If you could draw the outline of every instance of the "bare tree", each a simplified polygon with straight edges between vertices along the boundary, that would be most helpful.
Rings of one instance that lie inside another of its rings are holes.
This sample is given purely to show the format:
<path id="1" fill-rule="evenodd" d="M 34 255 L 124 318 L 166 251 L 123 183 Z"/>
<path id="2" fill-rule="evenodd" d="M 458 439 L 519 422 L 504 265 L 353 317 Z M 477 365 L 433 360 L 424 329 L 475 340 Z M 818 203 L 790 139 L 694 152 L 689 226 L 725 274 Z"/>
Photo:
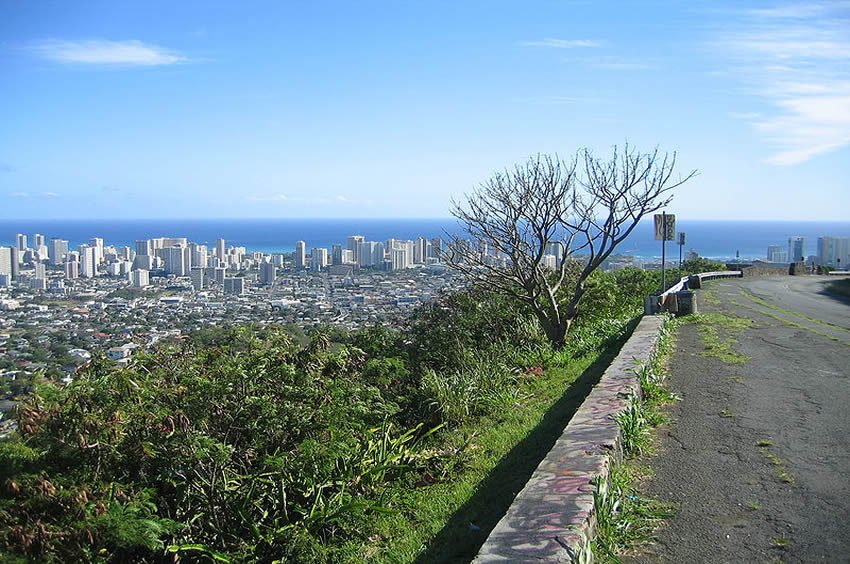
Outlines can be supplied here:
<path id="1" fill-rule="evenodd" d="M 525 303 L 536 316 L 554 347 L 563 347 L 572 322 L 576 318 L 588 278 L 634 229 L 643 217 L 666 206 L 672 200 L 672 191 L 696 175 L 696 171 L 673 178 L 677 155 L 654 151 L 642 154 L 627 145 L 621 151 L 615 146 L 611 158 L 599 159 L 589 149 L 581 149 L 569 163 L 557 157 L 539 155 L 523 164 L 496 174 L 467 196 L 464 203 L 453 202 L 452 214 L 461 222 L 465 236 L 452 236 L 446 256 L 450 265 L 474 280 Z"/>

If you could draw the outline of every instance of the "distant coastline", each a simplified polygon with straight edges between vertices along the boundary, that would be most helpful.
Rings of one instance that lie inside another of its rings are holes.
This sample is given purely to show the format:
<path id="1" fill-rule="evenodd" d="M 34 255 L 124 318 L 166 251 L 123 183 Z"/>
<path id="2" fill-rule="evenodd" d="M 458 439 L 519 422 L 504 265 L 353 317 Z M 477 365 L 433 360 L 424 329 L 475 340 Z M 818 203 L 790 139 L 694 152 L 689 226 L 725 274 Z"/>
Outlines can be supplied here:
<path id="1" fill-rule="evenodd" d="M 107 245 L 134 247 L 135 240 L 162 236 L 185 237 L 194 242 L 211 245 L 221 236 L 229 245 L 244 246 L 249 250 L 270 253 L 292 252 L 296 240 L 305 240 L 308 248 L 325 247 L 344 242 L 349 235 L 363 235 L 368 240 L 382 241 L 390 238 L 413 239 L 420 236 L 431 238 L 459 232 L 454 218 L 397 219 L 329 218 L 303 218 L 263 219 L 145 219 L 77 220 L 0 219 L 0 245 L 14 245 L 16 233 L 41 233 L 48 238 L 57 237 L 69 240 L 72 249 L 94 237 L 102 237 Z M 679 220 L 677 230 L 688 234 L 684 252 L 694 248 L 701 256 L 723 260 L 735 259 L 737 252 L 743 260 L 766 258 L 767 245 L 786 245 L 789 237 L 800 236 L 806 238 L 806 255 L 816 254 L 817 238 L 823 236 L 850 237 L 850 221 Z M 661 242 L 653 240 L 652 221 L 643 221 L 618 249 L 618 253 L 634 256 L 644 260 L 653 260 L 661 256 Z M 679 247 L 672 242 L 667 242 L 667 259 L 678 260 Z"/>

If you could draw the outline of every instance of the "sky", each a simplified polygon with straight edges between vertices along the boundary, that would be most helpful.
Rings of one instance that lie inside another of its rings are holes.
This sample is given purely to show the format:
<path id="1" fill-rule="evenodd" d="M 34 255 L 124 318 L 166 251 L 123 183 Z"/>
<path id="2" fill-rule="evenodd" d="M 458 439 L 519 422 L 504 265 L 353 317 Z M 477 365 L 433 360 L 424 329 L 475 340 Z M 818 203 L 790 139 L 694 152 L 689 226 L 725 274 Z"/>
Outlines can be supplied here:
<path id="1" fill-rule="evenodd" d="M 639 150 L 676 152 L 678 172 L 700 174 L 679 189 L 667 211 L 689 219 L 850 220 L 850 2 L 604 1 L 473 0 L 375 1 L 85 1 L 0 0 L 0 218 L 447 217 L 451 204 L 497 172 L 543 152 L 570 158 L 583 147 L 602 157 L 626 142 Z"/>

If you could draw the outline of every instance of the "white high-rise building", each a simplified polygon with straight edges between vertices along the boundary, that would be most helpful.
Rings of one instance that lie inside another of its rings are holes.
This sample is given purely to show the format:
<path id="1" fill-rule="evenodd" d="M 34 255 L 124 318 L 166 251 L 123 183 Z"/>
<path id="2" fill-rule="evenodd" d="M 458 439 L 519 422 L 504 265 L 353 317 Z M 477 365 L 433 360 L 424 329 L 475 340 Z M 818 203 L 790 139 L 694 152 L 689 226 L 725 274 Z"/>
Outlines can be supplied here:
<path id="1" fill-rule="evenodd" d="M 96 237 L 91 239 L 90 244 L 91 247 L 95 248 L 96 265 L 100 265 L 103 261 L 104 257 L 104 242 L 103 238 Z"/>
<path id="2" fill-rule="evenodd" d="M 79 276 L 87 278 L 94 278 L 97 274 L 97 252 L 95 247 L 87 245 L 80 245 L 80 257 Z"/>
<path id="3" fill-rule="evenodd" d="M 64 258 L 68 251 L 68 242 L 69 241 L 57 238 L 53 238 L 50 242 L 50 246 L 49 255 L 51 260 L 51 264 L 56 265 L 62 265 Z"/>
<path id="4" fill-rule="evenodd" d="M 71 280 L 79 278 L 80 272 L 79 265 L 80 267 L 80 262 L 74 260 L 72 261 L 68 261 L 64 263 L 64 268 L 65 278 Z"/>
<path id="5" fill-rule="evenodd" d="M 354 252 L 355 262 L 360 263 L 361 258 L 358 253 L 359 244 L 365 241 L 365 237 L 360 235 L 354 235 L 347 238 L 347 249 Z"/>
<path id="6" fill-rule="evenodd" d="M 418 264 L 424 264 L 428 256 L 428 248 L 429 244 L 426 238 L 422 237 L 418 237 L 414 242 L 413 257 L 413 263 Z"/>
<path id="7" fill-rule="evenodd" d="M 355 257 L 360 256 L 359 262 L 355 259 L 361 267 L 369 267 L 382 266 L 384 261 L 385 247 L 383 243 L 372 241 L 365 241 L 358 243 L 358 252 Z"/>
<path id="8" fill-rule="evenodd" d="M 788 262 L 787 248 L 781 245 L 770 245 L 767 249 L 767 259 L 769 262 L 784 263 Z"/>
<path id="9" fill-rule="evenodd" d="M 131 272 L 130 276 L 133 287 L 137 288 L 141 288 L 145 287 L 149 285 L 149 270 L 138 269 Z"/>
<path id="10" fill-rule="evenodd" d="M 162 250 L 165 267 L 165 272 L 179 276 L 189 276 L 192 264 L 190 251 L 188 247 L 177 246 L 167 247 Z"/>
<path id="11" fill-rule="evenodd" d="M 818 254 L 818 260 L 820 264 L 842 269 L 845 270 L 850 268 L 850 238 L 844 237 L 833 237 L 825 236 L 818 238 L 817 248 Z"/>
<path id="12" fill-rule="evenodd" d="M 306 242 L 302 240 L 298 240 L 295 245 L 294 258 L 294 268 L 297 270 L 302 270 L 306 268 Z"/>
<path id="13" fill-rule="evenodd" d="M 11 281 L 12 275 L 12 262 L 13 258 L 12 253 L 12 247 L 0 247 L 0 274 L 8 275 Z"/>
<path id="14" fill-rule="evenodd" d="M 327 267 L 328 263 L 328 252 L 326 248 L 313 248 L 311 255 L 311 270 L 316 272 L 323 270 Z"/>
<path id="15" fill-rule="evenodd" d="M 225 260 L 226 249 L 225 246 L 225 241 L 222 237 L 216 240 L 216 255 L 219 260 L 223 263 Z"/>
<path id="16" fill-rule="evenodd" d="M 23 234 L 16 234 L 16 245 L 18 250 L 22 253 L 28 248 L 28 244 L 27 235 Z"/>
<path id="17" fill-rule="evenodd" d="M 35 233 L 33 236 L 33 246 L 36 250 L 37 249 L 45 245 L 45 237 L 43 234 Z"/>

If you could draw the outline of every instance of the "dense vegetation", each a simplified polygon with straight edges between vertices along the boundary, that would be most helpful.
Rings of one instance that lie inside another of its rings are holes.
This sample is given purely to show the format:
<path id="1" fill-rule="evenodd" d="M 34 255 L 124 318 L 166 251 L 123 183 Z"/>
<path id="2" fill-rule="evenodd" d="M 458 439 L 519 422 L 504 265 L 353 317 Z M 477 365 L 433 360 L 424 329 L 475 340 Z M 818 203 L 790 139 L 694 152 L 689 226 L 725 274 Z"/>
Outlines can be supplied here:
<path id="1" fill-rule="evenodd" d="M 44 383 L 18 408 L 19 436 L 0 444 L 0 558 L 47 561 L 159 562 L 174 558 L 228 561 L 338 561 L 366 559 L 376 525 L 384 516 L 420 511 L 404 493 L 461 478 L 474 434 L 457 448 L 458 436 L 490 415 L 522 406 L 536 383 L 558 367 L 593 357 L 628 330 L 630 321 L 642 312 L 643 296 L 658 289 L 659 274 L 629 269 L 611 273 L 593 273 L 579 318 L 567 347 L 554 352 L 527 311 L 505 298 L 476 288 L 438 298 L 395 327 L 372 327 L 349 333 L 333 328 L 314 331 L 304 345 L 283 327 L 246 327 L 204 330 L 182 344 L 139 355 L 128 368 L 118 368 L 100 356 L 66 388 Z"/>

